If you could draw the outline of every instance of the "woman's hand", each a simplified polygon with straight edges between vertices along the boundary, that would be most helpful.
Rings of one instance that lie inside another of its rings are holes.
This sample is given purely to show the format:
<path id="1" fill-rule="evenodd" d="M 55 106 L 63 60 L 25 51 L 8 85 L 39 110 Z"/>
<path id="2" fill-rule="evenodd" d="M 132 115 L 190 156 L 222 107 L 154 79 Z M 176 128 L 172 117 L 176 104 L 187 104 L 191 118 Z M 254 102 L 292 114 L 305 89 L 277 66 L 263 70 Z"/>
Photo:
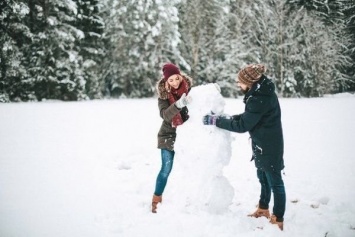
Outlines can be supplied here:
<path id="1" fill-rule="evenodd" d="M 184 93 L 179 100 L 175 102 L 176 107 L 179 109 L 181 109 L 190 103 L 191 103 L 192 99 L 191 96 L 186 96 L 186 93 Z"/>

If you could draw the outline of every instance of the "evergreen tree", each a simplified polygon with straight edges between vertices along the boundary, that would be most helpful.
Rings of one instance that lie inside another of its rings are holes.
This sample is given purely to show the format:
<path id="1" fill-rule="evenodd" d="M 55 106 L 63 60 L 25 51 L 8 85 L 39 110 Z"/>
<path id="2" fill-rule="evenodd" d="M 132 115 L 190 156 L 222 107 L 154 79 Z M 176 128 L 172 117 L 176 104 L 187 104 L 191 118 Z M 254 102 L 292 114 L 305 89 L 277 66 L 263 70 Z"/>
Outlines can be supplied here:
<path id="1" fill-rule="evenodd" d="M 211 1 L 192 0 L 183 2 L 179 6 L 180 20 L 179 24 L 182 42 L 179 47 L 185 60 L 188 65 L 187 71 L 188 70 L 195 81 L 196 85 L 208 82 L 217 82 L 220 78 L 220 71 L 223 70 L 223 64 L 227 51 L 227 42 L 224 38 L 228 32 L 223 31 L 226 20 L 227 10 L 228 4 L 224 1 L 211 0 Z"/>
<path id="2" fill-rule="evenodd" d="M 31 31 L 34 36 L 30 47 L 27 51 L 27 59 L 29 75 L 25 80 L 32 85 L 32 90 L 35 94 L 38 100 L 47 99 L 75 100 L 86 99 L 84 74 L 81 66 L 83 59 L 75 47 L 77 41 L 84 38 L 84 33 L 74 26 L 77 12 L 77 5 L 71 0 L 66 1 L 56 0 L 49 1 L 45 0 L 31 0 L 30 15 L 29 23 L 31 26 Z"/>
<path id="3" fill-rule="evenodd" d="M 327 93 L 332 92 L 342 92 L 351 89 L 350 86 L 354 84 L 353 74 L 351 73 L 354 63 L 354 59 L 352 58 L 351 47 L 353 41 L 354 43 L 354 37 L 347 33 L 348 26 L 350 22 L 347 16 L 351 16 L 350 10 L 354 4 L 354 0 L 321 0 L 323 1 L 315 0 L 306 1 L 300 0 L 288 0 L 287 3 L 295 11 L 301 7 L 305 8 L 323 22 L 326 26 L 325 32 L 332 35 L 331 37 L 334 43 L 332 49 L 328 49 L 328 51 L 332 50 L 333 54 L 329 56 L 333 57 L 334 63 L 332 72 L 328 73 L 333 77 L 331 85 L 326 91 Z"/>
<path id="4" fill-rule="evenodd" d="M 105 25 L 103 20 L 100 15 L 100 11 L 103 7 L 101 1 L 97 0 L 75 0 L 77 7 L 76 21 L 74 23 L 76 28 L 81 30 L 85 36 L 79 40 L 76 40 L 76 50 L 82 59 L 81 64 L 81 68 L 83 72 L 83 78 L 86 83 L 85 86 L 85 93 L 91 98 L 102 98 L 102 84 L 100 81 L 100 71 L 104 56 L 104 46 L 102 37 Z"/>
<path id="5" fill-rule="evenodd" d="M 218 80 L 218 84 L 221 84 L 222 94 L 228 97 L 235 96 L 240 92 L 236 86 L 236 79 L 238 70 L 249 63 L 259 62 L 257 49 L 251 40 L 253 36 L 253 25 L 250 21 L 250 12 L 244 10 L 255 1 L 248 1 L 230 0 L 227 9 L 226 13 L 221 20 L 217 30 L 219 36 L 217 41 L 223 49 L 223 56 L 224 60 L 216 61 L 218 62 L 216 74 L 221 80 Z"/>
<path id="6" fill-rule="evenodd" d="M 350 56 L 352 60 L 351 64 L 347 69 L 347 73 L 350 77 L 351 78 L 351 82 L 349 90 L 354 91 L 355 91 L 355 0 L 345 0 L 343 5 L 344 17 L 346 24 L 346 35 L 350 38 L 350 42 L 346 53 Z"/>
<path id="7" fill-rule="evenodd" d="M 340 83 L 346 84 L 347 80 L 346 76 L 341 72 L 339 68 L 348 62 L 344 56 L 342 50 L 343 37 L 339 33 L 339 29 L 342 29 L 341 21 L 337 21 L 337 27 L 332 24 L 328 25 L 316 15 L 301 9 L 290 11 L 284 2 L 271 0 L 266 1 L 257 1 L 253 4 L 248 5 L 244 10 L 250 13 L 249 23 L 252 24 L 252 31 L 248 32 L 253 37 L 249 40 L 255 45 L 259 61 L 268 65 L 268 75 L 274 78 L 277 88 L 281 95 L 286 96 L 321 96 L 326 93 L 334 92 Z M 298 19 L 298 21 L 291 20 L 289 19 Z"/>
<path id="8" fill-rule="evenodd" d="M 23 56 L 23 50 L 31 39 L 32 35 L 25 23 L 25 18 L 29 11 L 28 5 L 23 2 L 11 0 L 5 0 L 0 2 L 0 74 L 0 102 L 7 102 L 15 100 L 19 100 L 23 97 L 31 97 L 27 90 L 27 86 L 22 79 L 27 73 L 27 68 L 22 64 Z"/>
<path id="9" fill-rule="evenodd" d="M 160 75 L 156 75 L 162 64 L 167 61 L 177 61 L 179 58 L 179 53 L 176 48 L 179 41 L 178 29 L 176 22 L 178 21 L 177 12 L 173 2 L 168 3 L 155 0 L 133 0 L 129 1 L 108 1 L 108 10 L 104 11 L 108 15 L 108 19 L 106 23 L 105 40 L 108 47 L 105 67 L 104 78 L 107 92 L 112 96 L 135 97 L 143 97 L 152 96 L 155 91 L 155 83 Z"/>

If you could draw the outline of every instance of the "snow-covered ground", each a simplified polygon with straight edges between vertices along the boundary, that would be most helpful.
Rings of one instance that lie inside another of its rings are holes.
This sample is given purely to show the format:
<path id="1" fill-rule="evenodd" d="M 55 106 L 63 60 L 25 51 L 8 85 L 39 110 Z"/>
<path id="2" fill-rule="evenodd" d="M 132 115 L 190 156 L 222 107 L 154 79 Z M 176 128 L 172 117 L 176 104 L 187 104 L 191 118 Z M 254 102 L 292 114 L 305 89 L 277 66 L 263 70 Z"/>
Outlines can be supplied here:
<path id="1" fill-rule="evenodd" d="M 257 207 L 259 187 L 253 162 L 249 162 L 251 155 L 248 134 L 231 134 L 232 152 L 229 164 L 224 166 L 223 173 L 234 189 L 233 201 L 226 212 L 214 213 L 200 209 L 189 208 L 185 210 L 177 203 L 181 194 L 183 172 L 177 155 L 172 173 L 157 214 L 150 213 L 150 204 L 156 177 L 160 167 L 160 150 L 156 149 L 156 135 L 161 123 L 156 99 L 112 100 L 80 102 L 56 102 L 0 104 L 0 237 L 106 237 L 120 236 L 129 237 L 164 236 L 175 237 L 293 236 L 345 237 L 355 236 L 355 158 L 354 153 L 355 119 L 355 97 L 350 94 L 313 99 L 280 99 L 285 139 L 285 173 L 283 177 L 286 185 L 287 203 L 283 233 L 266 220 L 246 217 Z M 244 106 L 241 99 L 226 99 L 225 114 L 235 114 L 243 112 Z M 199 143 L 199 133 L 194 130 L 195 143 Z M 184 145 L 194 147 L 194 141 Z M 213 149 L 213 142 L 205 149 Z M 196 170 L 196 175 L 205 171 Z"/>

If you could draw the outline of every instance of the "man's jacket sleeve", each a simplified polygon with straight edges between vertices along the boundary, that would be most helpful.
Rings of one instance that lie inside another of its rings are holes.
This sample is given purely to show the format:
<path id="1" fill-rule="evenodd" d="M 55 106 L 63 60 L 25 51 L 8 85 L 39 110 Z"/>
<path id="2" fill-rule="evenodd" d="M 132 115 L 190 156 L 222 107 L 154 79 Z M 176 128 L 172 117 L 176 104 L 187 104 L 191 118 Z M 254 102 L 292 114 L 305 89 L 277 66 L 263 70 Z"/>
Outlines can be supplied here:
<path id="1" fill-rule="evenodd" d="M 216 121 L 216 126 L 220 128 L 228 130 L 234 132 L 243 133 L 249 131 L 250 131 L 258 124 L 262 117 L 265 109 L 264 105 L 260 101 L 253 97 L 249 99 L 246 105 L 244 114 L 236 115 L 229 117 L 222 117 L 224 116 L 219 117 Z"/>

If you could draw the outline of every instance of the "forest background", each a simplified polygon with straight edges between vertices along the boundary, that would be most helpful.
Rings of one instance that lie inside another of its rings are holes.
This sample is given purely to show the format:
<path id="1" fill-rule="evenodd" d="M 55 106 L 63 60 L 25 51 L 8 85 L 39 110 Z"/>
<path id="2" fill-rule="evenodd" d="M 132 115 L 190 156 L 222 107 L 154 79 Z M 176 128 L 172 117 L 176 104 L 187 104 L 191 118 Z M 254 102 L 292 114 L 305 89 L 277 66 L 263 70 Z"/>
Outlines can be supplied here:
<path id="1" fill-rule="evenodd" d="M 156 96 L 155 83 L 161 76 L 161 66 L 167 62 L 173 62 L 194 79 L 194 86 L 213 82 L 219 84 L 225 97 L 236 97 L 238 93 L 235 83 L 236 74 L 241 67 L 250 63 L 263 63 L 268 67 L 267 75 L 275 82 L 278 95 L 282 97 L 320 97 L 326 94 L 355 91 L 355 0 L 141 0 L 1 0 L 0 5 L 0 102 L 58 100 L 70 101 L 109 98 L 146 98 Z"/>

